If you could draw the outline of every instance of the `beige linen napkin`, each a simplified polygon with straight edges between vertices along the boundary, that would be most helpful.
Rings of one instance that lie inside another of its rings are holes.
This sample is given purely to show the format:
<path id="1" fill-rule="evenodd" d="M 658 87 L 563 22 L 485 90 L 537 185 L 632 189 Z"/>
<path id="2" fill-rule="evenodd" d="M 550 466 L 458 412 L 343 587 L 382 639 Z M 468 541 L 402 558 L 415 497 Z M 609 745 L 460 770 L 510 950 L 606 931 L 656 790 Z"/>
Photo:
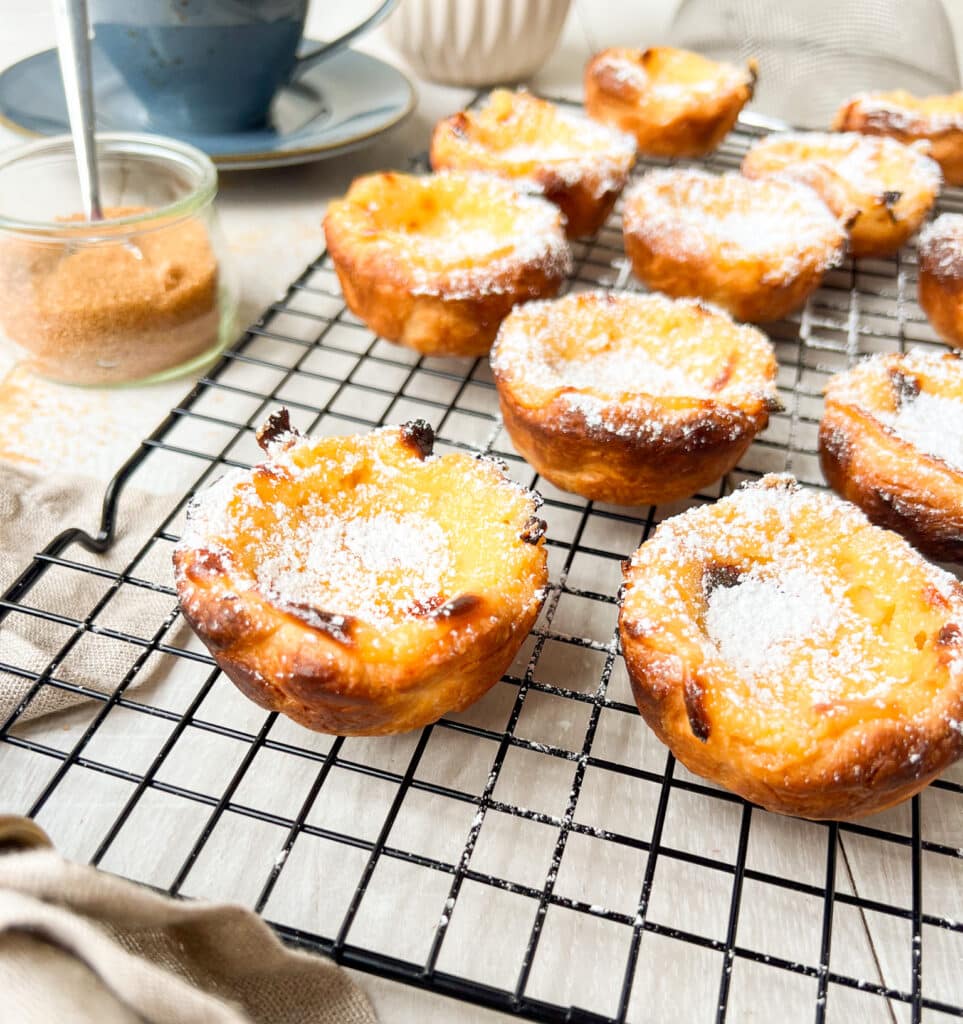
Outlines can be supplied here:
<path id="1" fill-rule="evenodd" d="M 100 871 L 65 861 L 50 849 L 41 848 L 46 837 L 26 818 L 0 818 L 0 845 L 14 850 L 0 856 L 0 1014 L 9 1024 L 45 1024 L 61 1020 L 81 1024 L 373 1024 L 377 1020 L 367 998 L 343 969 L 321 957 L 286 949 L 260 919 L 242 907 L 175 901 Z"/>
<path id="2" fill-rule="evenodd" d="M 57 385 L 32 375 L 21 364 L 3 376 L 3 349 L 0 344 L 0 593 L 6 589 L 36 553 L 65 528 L 79 527 L 93 533 L 99 527 L 101 502 L 109 480 L 145 435 L 183 395 L 188 383 L 182 380 L 136 389 L 93 389 Z M 115 541 L 102 557 L 73 546 L 63 553 L 67 558 L 116 570 L 124 568 L 183 493 L 193 485 L 201 467 L 197 459 L 155 451 L 124 485 L 120 500 Z M 0 661 L 39 673 L 57 653 L 71 629 L 14 612 L 0 627 Z M 87 614 L 111 581 L 60 567 L 46 573 L 24 600 L 33 606 L 74 618 Z M 110 693 L 129 668 L 132 646 L 119 642 L 80 644 L 70 660 L 68 681 Z M 141 636 L 152 636 L 174 600 L 142 588 L 126 587 L 110 605 L 109 626 Z M 23 714 L 23 721 L 79 702 L 82 698 L 52 687 L 44 687 Z M 21 675 L 0 673 L 0 721 L 19 703 L 30 685 Z M 152 582 L 171 585 L 170 554 L 158 544 L 149 567 L 139 562 L 136 573 Z M 188 446 L 204 452 L 223 443 L 217 424 L 192 421 Z M 208 411 L 232 420 L 234 396 L 213 396 Z M 139 673 L 133 684 L 143 686 L 147 678 Z"/>
<path id="3" fill-rule="evenodd" d="M 44 476 L 27 467 L 17 467 L 0 460 L 0 593 L 7 589 L 38 551 L 63 530 L 76 525 L 94 534 L 99 525 L 103 486 L 87 477 L 63 474 Z M 40 672 L 60 649 L 66 630 L 38 617 L 12 613 L 0 626 L 0 662 Z M 56 570 L 47 573 L 23 601 L 29 605 L 73 617 L 87 613 L 105 587 L 103 578 L 75 571 Z M 118 648 L 105 645 L 97 649 L 102 656 L 87 662 L 71 681 L 105 693 L 123 673 L 123 666 L 113 663 L 122 653 Z M 137 524 L 151 522 L 160 498 L 153 495 L 136 495 L 132 509 L 126 499 L 118 529 L 119 537 L 131 537 Z M 41 690 L 21 717 L 26 720 L 74 705 L 84 698 L 63 690 L 47 687 Z M 31 687 L 33 682 L 17 674 L 0 670 L 0 722 L 7 717 Z M 76 549 L 65 554 L 95 564 L 100 560 Z M 155 629 L 158 623 L 144 619 L 143 628 Z"/>

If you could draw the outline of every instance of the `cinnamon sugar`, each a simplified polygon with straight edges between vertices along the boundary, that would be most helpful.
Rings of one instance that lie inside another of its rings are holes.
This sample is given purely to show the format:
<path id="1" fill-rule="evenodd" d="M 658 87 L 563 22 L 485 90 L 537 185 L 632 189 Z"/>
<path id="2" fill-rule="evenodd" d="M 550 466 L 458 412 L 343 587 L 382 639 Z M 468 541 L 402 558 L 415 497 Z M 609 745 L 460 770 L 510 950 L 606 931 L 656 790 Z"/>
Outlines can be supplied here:
<path id="1" fill-rule="evenodd" d="M 124 234 L 107 224 L 102 238 L 75 241 L 67 236 L 48 240 L 13 238 L 0 245 L 0 278 L 4 292 L 0 313 L 0 328 L 7 337 L 30 353 L 30 366 L 42 375 L 65 382 L 93 385 L 137 380 L 183 364 L 215 347 L 219 333 L 218 263 L 204 224 L 195 217 L 152 228 L 141 224 Z M 147 213 L 144 207 L 118 207 L 105 210 L 107 221 Z M 82 219 L 78 216 L 64 219 L 65 223 Z"/>

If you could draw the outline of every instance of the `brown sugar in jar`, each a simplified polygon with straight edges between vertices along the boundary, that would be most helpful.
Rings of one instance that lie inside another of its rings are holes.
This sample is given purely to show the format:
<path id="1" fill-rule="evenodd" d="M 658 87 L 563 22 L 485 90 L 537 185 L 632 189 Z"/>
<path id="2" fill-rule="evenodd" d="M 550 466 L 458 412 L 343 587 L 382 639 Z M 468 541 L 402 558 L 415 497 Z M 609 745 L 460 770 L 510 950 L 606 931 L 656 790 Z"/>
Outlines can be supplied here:
<path id="1" fill-rule="evenodd" d="M 62 381 L 93 385 L 140 379 L 188 362 L 215 347 L 219 330 L 218 265 L 203 224 L 191 219 L 138 234 L 135 239 L 114 239 L 71 245 L 6 241 L 0 248 L 0 273 L 5 285 L 4 303 L 0 304 L 0 326 L 8 338 L 30 353 L 30 365 L 42 375 Z M 124 218 L 149 212 L 142 208 L 114 208 L 105 210 L 105 219 Z"/>
<path id="2" fill-rule="evenodd" d="M 163 379 L 202 366 L 228 341 L 233 323 L 233 295 L 217 250 L 211 191 L 200 200 L 154 206 L 143 204 L 106 206 L 103 220 L 89 223 L 73 211 L 57 215 L 42 224 L 0 222 L 0 334 L 22 351 L 27 366 L 38 374 L 60 382 L 100 386 Z M 158 193 L 155 187 L 133 190 L 127 180 L 122 191 L 151 199 Z"/>

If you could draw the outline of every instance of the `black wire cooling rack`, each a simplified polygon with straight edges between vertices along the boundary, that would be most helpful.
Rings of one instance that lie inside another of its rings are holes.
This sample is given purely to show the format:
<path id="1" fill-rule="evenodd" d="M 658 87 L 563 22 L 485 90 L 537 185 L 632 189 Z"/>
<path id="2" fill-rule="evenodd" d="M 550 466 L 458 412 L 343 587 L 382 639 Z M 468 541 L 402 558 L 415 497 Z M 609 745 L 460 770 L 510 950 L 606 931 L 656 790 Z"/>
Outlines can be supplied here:
<path id="1" fill-rule="evenodd" d="M 327 953 L 346 965 L 540 1021 L 779 1019 L 933 1021 L 963 1017 L 963 773 L 950 773 L 909 804 L 861 822 L 816 824 L 771 815 L 691 775 L 643 728 L 627 686 L 615 628 L 619 565 L 662 518 L 769 470 L 790 470 L 807 483 L 823 487 L 815 452 L 821 389 L 828 375 L 864 353 L 936 342 L 915 302 L 916 254 L 907 249 L 893 260 L 849 263 L 831 274 L 797 317 L 772 326 L 785 408 L 718 490 L 672 506 L 632 511 L 594 504 L 543 485 L 515 453 L 502 430 L 487 362 L 428 359 L 377 339 L 345 309 L 328 256 L 313 263 L 135 452 L 108 490 L 99 534 L 68 530 L 40 552 L 0 601 L 0 672 L 28 692 L 0 728 L 0 774 L 7 805 L 38 818 L 66 853 L 174 893 L 237 899 L 263 914 L 285 940 Z M 227 469 L 255 461 L 253 429 L 281 403 L 306 432 L 344 433 L 423 416 L 436 426 L 438 446 L 498 453 L 520 481 L 544 488 L 552 586 L 543 614 L 508 675 L 475 707 L 408 736 L 370 740 L 317 736 L 246 704 L 178 618 L 168 563 L 187 499 Z M 114 544 L 115 520 L 139 482 L 174 466 L 186 483 L 143 541 Z M 624 260 L 618 210 L 596 239 L 576 246 L 572 288 L 635 288 Z M 707 165 L 733 169 L 762 128 L 742 121 Z M 77 705 L 53 715 L 30 717 L 50 694 Z M 103 676 L 93 682 L 75 667 L 92 655 Z M 963 208 L 963 194 L 949 190 L 940 207 Z"/>

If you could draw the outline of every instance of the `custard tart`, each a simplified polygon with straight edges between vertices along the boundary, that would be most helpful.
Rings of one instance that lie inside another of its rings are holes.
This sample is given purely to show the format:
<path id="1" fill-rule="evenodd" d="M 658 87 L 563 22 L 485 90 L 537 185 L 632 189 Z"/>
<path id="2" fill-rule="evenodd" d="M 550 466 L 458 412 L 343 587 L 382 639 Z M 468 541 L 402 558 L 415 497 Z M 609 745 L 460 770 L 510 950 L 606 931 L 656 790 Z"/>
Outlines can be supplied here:
<path id="1" fill-rule="evenodd" d="M 355 180 L 345 197 L 330 204 L 324 223 L 327 245 L 349 309 L 382 337 L 430 355 L 478 356 L 488 353 L 500 323 L 517 302 L 556 295 L 572 264 L 559 211 L 554 205 L 497 177 L 477 174 L 449 173 L 419 177 L 385 171 Z"/>
<path id="2" fill-rule="evenodd" d="M 769 476 L 715 503 L 695 508 L 662 523 L 626 565 L 619 629 L 631 684 L 643 718 L 688 769 L 767 809 L 814 819 L 850 818 L 871 814 L 914 795 L 963 754 L 963 584 L 924 559 L 897 534 L 872 525 L 858 509 L 827 492 L 802 489 L 789 476 Z"/>
<path id="3" fill-rule="evenodd" d="M 308 439 L 292 431 L 285 411 L 274 415 L 258 433 L 266 457 L 251 469 L 231 472 L 194 500 L 174 560 L 180 609 L 226 675 L 252 700 L 313 730 L 344 735 L 375 735 L 415 729 L 476 701 L 503 675 L 536 619 L 547 585 L 546 557 L 537 496 L 511 482 L 497 462 L 460 453 L 432 455 L 432 429 L 422 420 L 357 436 Z"/>
<path id="4" fill-rule="evenodd" d="M 769 412 L 779 406 L 775 385 L 776 363 L 771 343 L 757 330 L 690 300 L 673 300 L 657 294 L 586 292 L 522 306 L 504 320 L 492 352 L 492 367 L 505 426 L 517 451 L 552 484 L 591 499 L 626 505 L 656 504 L 692 495 L 733 468 L 756 434 L 767 425 Z"/>
<path id="5" fill-rule="evenodd" d="M 623 218 L 624 245 L 635 275 L 650 288 L 675 297 L 694 296 L 720 305 L 740 321 L 761 322 L 779 319 L 801 306 L 819 284 L 826 270 L 840 263 L 845 253 L 845 231 L 821 198 L 808 186 L 789 180 L 770 178 L 752 180 L 736 174 L 713 175 L 699 170 L 668 169 L 650 172 L 626 194 Z"/>
<path id="6" fill-rule="evenodd" d="M 478 170 L 495 173 L 538 189 L 565 213 L 568 238 L 593 236 L 604 223 L 626 183 L 635 159 L 635 143 L 631 136 L 572 113 L 527 92 L 496 89 L 478 109 L 461 111 L 437 124 L 432 135 L 430 154 L 433 169 Z"/>
<path id="7" fill-rule="evenodd" d="M 915 351 L 905 355 L 895 353 L 871 357 L 846 372 L 834 376 L 826 387 L 824 412 L 819 431 L 820 462 L 826 479 L 839 494 L 858 505 L 874 523 L 898 531 L 927 555 L 946 561 L 963 561 L 963 361 L 958 354 Z"/>
<path id="8" fill-rule="evenodd" d="M 757 74 L 754 61 L 745 68 L 710 60 L 694 52 L 668 47 L 654 47 L 643 50 L 615 46 L 597 53 L 586 66 L 584 78 L 585 108 L 591 117 L 629 132 L 635 137 L 640 154 L 671 158 L 701 157 L 715 150 L 735 123 L 741 110 L 752 96 Z"/>
<path id="9" fill-rule="evenodd" d="M 908 146 L 889 138 L 874 138 L 851 132 L 837 133 L 774 133 L 753 145 L 743 160 L 742 173 L 751 178 L 779 175 L 791 177 L 812 186 L 847 227 L 850 253 L 855 257 L 874 257 L 890 255 L 908 241 L 926 217 L 938 196 L 942 180 L 940 166 L 916 146 Z"/>
<path id="10" fill-rule="evenodd" d="M 928 142 L 930 155 L 941 167 L 946 183 L 952 185 L 963 185 L 963 92 L 919 97 L 903 90 L 858 95 L 847 101 L 836 113 L 832 127 L 838 131 L 854 131 L 869 135 L 889 136 L 905 143 Z"/>

